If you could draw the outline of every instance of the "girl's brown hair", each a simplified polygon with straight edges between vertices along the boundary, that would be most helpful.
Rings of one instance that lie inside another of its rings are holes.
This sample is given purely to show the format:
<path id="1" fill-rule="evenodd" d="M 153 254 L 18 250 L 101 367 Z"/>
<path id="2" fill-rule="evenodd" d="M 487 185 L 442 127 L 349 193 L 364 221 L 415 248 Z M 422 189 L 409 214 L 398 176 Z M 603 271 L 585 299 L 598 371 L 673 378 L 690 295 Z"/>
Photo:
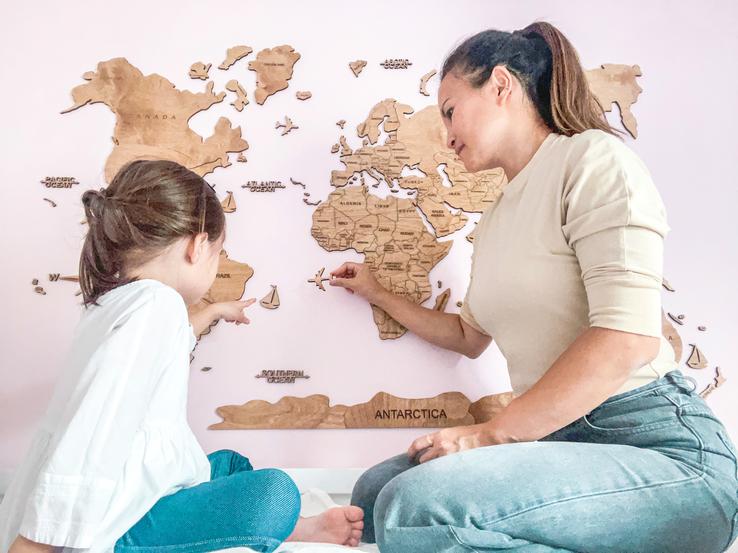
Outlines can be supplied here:
<path id="1" fill-rule="evenodd" d="M 450 54 L 443 64 L 441 78 L 452 72 L 466 78 L 471 85 L 478 88 L 487 82 L 495 66 L 504 65 L 521 83 L 543 121 L 552 131 L 569 136 L 591 129 L 598 129 L 617 136 L 618 131 L 608 124 L 601 106 L 591 90 L 575 49 L 566 37 L 554 26 L 545 22 L 536 22 L 512 33 L 494 30 L 483 31 L 467 39 Z"/>
<path id="2" fill-rule="evenodd" d="M 79 275 L 84 305 L 97 304 L 97 299 L 108 291 L 135 280 L 124 272 L 153 259 L 165 248 L 181 238 L 204 232 L 208 233 L 208 241 L 213 242 L 221 236 L 225 225 L 224 213 L 213 189 L 203 178 L 175 162 L 160 160 L 140 160 L 129 163 L 120 170 L 107 188 L 86 191 L 81 198 L 89 227 L 80 256 Z"/>

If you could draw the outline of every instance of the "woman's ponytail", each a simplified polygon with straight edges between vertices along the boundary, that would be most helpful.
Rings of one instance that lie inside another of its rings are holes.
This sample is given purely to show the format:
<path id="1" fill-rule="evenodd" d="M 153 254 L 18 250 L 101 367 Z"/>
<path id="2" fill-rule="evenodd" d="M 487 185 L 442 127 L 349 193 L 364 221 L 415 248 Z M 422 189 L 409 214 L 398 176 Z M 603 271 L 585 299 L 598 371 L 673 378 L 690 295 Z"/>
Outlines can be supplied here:
<path id="1" fill-rule="evenodd" d="M 554 132 L 569 136 L 591 129 L 598 129 L 611 134 L 619 133 L 607 123 L 602 108 L 591 90 L 575 49 L 564 35 L 554 26 L 545 22 L 536 22 L 521 30 L 511 33 L 494 30 L 483 31 L 465 40 L 448 57 L 442 66 L 441 79 L 451 71 L 465 77 L 473 87 L 480 87 L 487 82 L 495 66 L 504 65 L 520 82 L 545 125 Z"/>
<path id="2" fill-rule="evenodd" d="M 551 53 L 551 78 L 549 90 L 550 102 L 550 110 L 555 132 L 569 136 L 591 129 L 598 129 L 611 134 L 616 133 L 605 118 L 603 109 L 592 92 L 576 51 L 566 36 L 554 26 L 546 22 L 535 22 L 520 32 L 525 36 L 535 33 L 544 39 Z"/>

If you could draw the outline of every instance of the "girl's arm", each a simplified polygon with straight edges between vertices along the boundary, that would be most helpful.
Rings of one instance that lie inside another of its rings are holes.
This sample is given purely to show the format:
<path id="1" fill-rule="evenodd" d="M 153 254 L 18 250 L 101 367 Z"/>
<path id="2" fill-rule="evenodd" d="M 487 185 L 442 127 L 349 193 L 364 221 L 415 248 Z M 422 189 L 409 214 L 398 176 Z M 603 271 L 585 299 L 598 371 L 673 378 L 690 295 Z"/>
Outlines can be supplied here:
<path id="1" fill-rule="evenodd" d="M 190 324 L 192 325 L 195 336 L 199 336 L 213 323 L 221 319 L 238 324 L 249 324 L 250 320 L 245 315 L 243 310 L 254 303 L 256 299 L 252 298 L 245 301 L 222 302 L 209 304 L 198 311 L 190 312 L 189 317 Z"/>
<path id="2" fill-rule="evenodd" d="M 31 541 L 20 535 L 18 536 L 11 545 L 9 553 L 52 553 L 57 549 L 53 546 L 39 543 Z"/>
<path id="3" fill-rule="evenodd" d="M 352 293 L 357 293 L 374 305 L 384 310 L 389 316 L 423 339 L 442 348 L 457 352 L 472 358 L 478 357 L 491 343 L 491 337 L 478 331 L 461 319 L 460 315 L 441 312 L 426 308 L 404 298 L 393 294 L 382 287 L 372 274 L 367 264 L 345 263 L 330 274 L 336 278 L 331 278 L 330 285 L 342 287 Z"/>

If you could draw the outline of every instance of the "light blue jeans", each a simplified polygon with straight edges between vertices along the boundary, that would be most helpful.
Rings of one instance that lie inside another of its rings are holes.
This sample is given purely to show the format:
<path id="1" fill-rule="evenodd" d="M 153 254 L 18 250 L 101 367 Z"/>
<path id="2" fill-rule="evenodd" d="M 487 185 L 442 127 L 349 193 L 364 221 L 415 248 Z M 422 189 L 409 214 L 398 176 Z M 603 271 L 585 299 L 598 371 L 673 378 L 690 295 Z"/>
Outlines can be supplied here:
<path id="1" fill-rule="evenodd" d="M 365 509 L 364 541 L 376 541 L 382 553 L 490 552 L 547 553 L 551 552 L 708 553 L 725 551 L 735 537 L 738 524 L 738 469 L 735 450 L 724 428 L 694 389 L 694 382 L 675 370 L 657 381 L 632 391 L 616 395 L 579 420 L 537 442 L 499 445 L 465 451 L 418 465 L 403 454 L 379 464 L 362 475 L 354 489 L 351 503 Z"/>
<path id="2" fill-rule="evenodd" d="M 291 534 L 298 520 L 300 511 L 300 496 L 297 486 L 285 472 L 275 469 L 254 470 L 248 459 L 231 450 L 220 450 L 208 455 L 211 467 L 211 481 L 162 497 L 143 518 L 117 541 L 114 553 L 199 553 L 243 546 L 265 553 L 271 553 Z"/>

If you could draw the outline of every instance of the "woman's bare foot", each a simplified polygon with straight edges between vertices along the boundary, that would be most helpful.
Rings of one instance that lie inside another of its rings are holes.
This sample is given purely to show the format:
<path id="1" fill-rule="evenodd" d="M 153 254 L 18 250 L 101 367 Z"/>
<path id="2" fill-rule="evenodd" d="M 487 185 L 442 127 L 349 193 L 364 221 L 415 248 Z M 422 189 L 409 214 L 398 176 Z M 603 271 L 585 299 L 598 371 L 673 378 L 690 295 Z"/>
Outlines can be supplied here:
<path id="1" fill-rule="evenodd" d="M 331 508 L 317 516 L 299 519 L 293 532 L 286 541 L 293 541 L 330 543 L 355 547 L 359 544 L 364 525 L 363 518 L 364 514 L 361 508 L 353 506 Z"/>

